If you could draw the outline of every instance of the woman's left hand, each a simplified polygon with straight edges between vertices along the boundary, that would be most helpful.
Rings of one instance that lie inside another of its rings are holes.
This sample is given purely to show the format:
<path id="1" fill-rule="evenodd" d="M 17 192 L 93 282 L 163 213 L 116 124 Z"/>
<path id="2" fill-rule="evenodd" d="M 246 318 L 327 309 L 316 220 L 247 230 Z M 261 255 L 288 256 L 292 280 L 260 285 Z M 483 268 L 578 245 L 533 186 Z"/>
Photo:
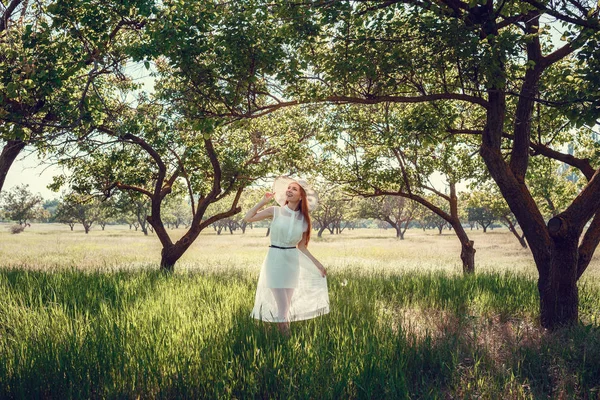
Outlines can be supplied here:
<path id="1" fill-rule="evenodd" d="M 327 272 L 323 265 L 321 263 L 317 263 L 316 265 L 320 271 L 323 278 L 324 277 L 327 275 Z"/>

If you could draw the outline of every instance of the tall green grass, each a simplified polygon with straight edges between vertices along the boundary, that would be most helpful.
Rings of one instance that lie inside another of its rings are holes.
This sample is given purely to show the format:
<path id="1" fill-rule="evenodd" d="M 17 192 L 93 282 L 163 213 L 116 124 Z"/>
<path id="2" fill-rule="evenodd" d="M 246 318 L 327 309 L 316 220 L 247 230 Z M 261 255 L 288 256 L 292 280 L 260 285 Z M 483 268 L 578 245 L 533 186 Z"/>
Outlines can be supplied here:
<path id="1" fill-rule="evenodd" d="M 587 324 L 550 334 L 542 331 L 536 323 L 538 303 L 536 284 L 531 278 L 511 273 L 488 273 L 467 277 L 444 273 L 418 272 L 367 274 L 347 270 L 329 274 L 331 313 L 318 318 L 293 324 L 290 338 L 283 337 L 274 326 L 250 318 L 256 282 L 255 272 L 231 268 L 210 271 L 180 272 L 170 276 L 151 271 L 84 272 L 76 270 L 54 272 L 0 269 L 0 398 L 319 398 L 598 398 L 600 387 L 600 330 L 596 319 L 600 305 L 598 286 L 589 282 L 581 286 L 581 318 Z"/>

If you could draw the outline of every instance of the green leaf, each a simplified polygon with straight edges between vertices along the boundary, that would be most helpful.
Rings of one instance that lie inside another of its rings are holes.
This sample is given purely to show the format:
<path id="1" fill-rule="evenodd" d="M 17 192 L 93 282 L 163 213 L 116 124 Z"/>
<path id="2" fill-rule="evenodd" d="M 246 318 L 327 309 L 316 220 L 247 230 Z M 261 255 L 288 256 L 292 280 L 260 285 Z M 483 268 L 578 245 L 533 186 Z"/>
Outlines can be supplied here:
<path id="1" fill-rule="evenodd" d="M 11 82 L 6 86 L 7 92 L 7 94 L 9 98 L 14 98 L 18 97 L 18 86 L 16 83 L 12 82 Z"/>

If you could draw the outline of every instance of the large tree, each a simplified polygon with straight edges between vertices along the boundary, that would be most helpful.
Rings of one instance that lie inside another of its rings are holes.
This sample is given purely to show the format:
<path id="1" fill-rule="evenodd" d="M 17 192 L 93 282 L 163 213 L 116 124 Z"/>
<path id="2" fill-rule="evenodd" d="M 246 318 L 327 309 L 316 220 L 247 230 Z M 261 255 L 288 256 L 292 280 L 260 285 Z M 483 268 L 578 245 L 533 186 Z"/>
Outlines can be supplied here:
<path id="1" fill-rule="evenodd" d="M 347 1 L 291 4 L 280 2 L 286 18 L 294 20 L 298 53 L 306 66 L 304 78 L 289 82 L 289 89 L 300 101 L 308 95 L 316 101 L 367 103 L 392 102 L 412 103 L 448 101 L 476 106 L 478 111 L 469 125 L 449 127 L 449 134 L 480 136 L 480 153 L 490 174 L 523 229 L 539 273 L 540 317 L 542 326 L 550 328 L 578 321 L 578 298 L 577 281 L 587 267 L 600 240 L 600 171 L 595 161 L 561 152 L 561 145 L 554 132 L 534 132 L 535 110 L 563 115 L 578 126 L 594 126 L 600 113 L 600 45 L 599 5 L 595 0 L 561 1 L 476 1 L 444 0 L 434 1 Z M 577 168 L 588 181 L 579 194 L 565 209 L 546 222 L 527 185 L 526 178 L 532 151 L 541 156 L 560 160 Z M 564 42 L 557 47 L 551 40 L 549 19 L 564 32 Z"/>
<path id="2" fill-rule="evenodd" d="M 460 221 L 456 185 L 470 176 L 475 165 L 471 156 L 473 149 L 468 144 L 460 142 L 453 137 L 441 141 L 449 124 L 457 118 L 454 108 L 435 105 L 401 105 L 386 103 L 380 105 L 339 107 L 326 122 L 325 132 L 320 138 L 325 145 L 323 153 L 325 160 L 321 165 L 329 165 L 326 169 L 327 178 L 344 185 L 345 190 L 365 197 L 378 196 L 397 196 L 417 202 L 438 215 L 443 221 L 440 226 L 447 224 L 451 225 L 461 245 L 461 257 L 464 273 L 473 273 L 475 268 L 475 256 L 474 242 L 470 240 Z M 440 174 L 446 189 L 431 182 L 434 174 Z"/>
<path id="3" fill-rule="evenodd" d="M 259 178 L 276 171 L 302 157 L 306 139 L 315 133 L 302 108 L 286 110 L 259 120 L 240 121 L 212 128 L 203 119 L 194 121 L 159 101 L 140 99 L 137 107 L 114 115 L 114 119 L 97 128 L 94 135 L 74 149 L 75 154 L 62 160 L 73 175 L 58 177 L 55 182 L 56 188 L 66 183 L 81 191 L 97 191 L 108 197 L 117 192 L 130 192 L 150 203 L 147 219 L 162 245 L 161 268 L 172 271 L 176 262 L 196 239 L 202 230 L 216 221 L 232 216 L 240 211 L 238 203 L 243 189 Z M 165 226 L 163 209 L 166 196 L 181 194 L 172 192 L 175 185 L 184 186 L 192 221 L 182 236 L 174 242 Z M 223 211 L 212 215 L 207 214 L 208 206 L 227 201 Z"/>
<path id="4" fill-rule="evenodd" d="M 38 1 L 12 0 L 0 10 L 0 142 L 2 149 L 0 156 L 0 191 L 12 163 L 27 145 L 35 146 L 43 155 L 49 146 L 62 144 L 66 140 L 76 140 L 87 133 L 93 120 L 103 120 L 102 104 L 97 94 L 116 81 L 126 81 L 123 73 L 129 46 L 137 40 L 133 32 L 142 28 L 153 11 L 153 0 L 141 0 L 124 3 L 109 1 L 42 0 Z"/>

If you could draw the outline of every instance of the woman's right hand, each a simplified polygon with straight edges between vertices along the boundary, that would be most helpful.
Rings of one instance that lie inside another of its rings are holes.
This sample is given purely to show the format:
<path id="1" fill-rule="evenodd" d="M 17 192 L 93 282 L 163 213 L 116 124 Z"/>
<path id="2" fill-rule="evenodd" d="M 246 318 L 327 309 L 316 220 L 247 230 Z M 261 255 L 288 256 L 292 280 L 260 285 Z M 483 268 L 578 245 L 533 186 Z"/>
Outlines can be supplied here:
<path id="1" fill-rule="evenodd" d="M 272 199 L 273 199 L 275 194 L 272 192 L 266 192 L 263 198 L 263 203 L 267 203 Z"/>

